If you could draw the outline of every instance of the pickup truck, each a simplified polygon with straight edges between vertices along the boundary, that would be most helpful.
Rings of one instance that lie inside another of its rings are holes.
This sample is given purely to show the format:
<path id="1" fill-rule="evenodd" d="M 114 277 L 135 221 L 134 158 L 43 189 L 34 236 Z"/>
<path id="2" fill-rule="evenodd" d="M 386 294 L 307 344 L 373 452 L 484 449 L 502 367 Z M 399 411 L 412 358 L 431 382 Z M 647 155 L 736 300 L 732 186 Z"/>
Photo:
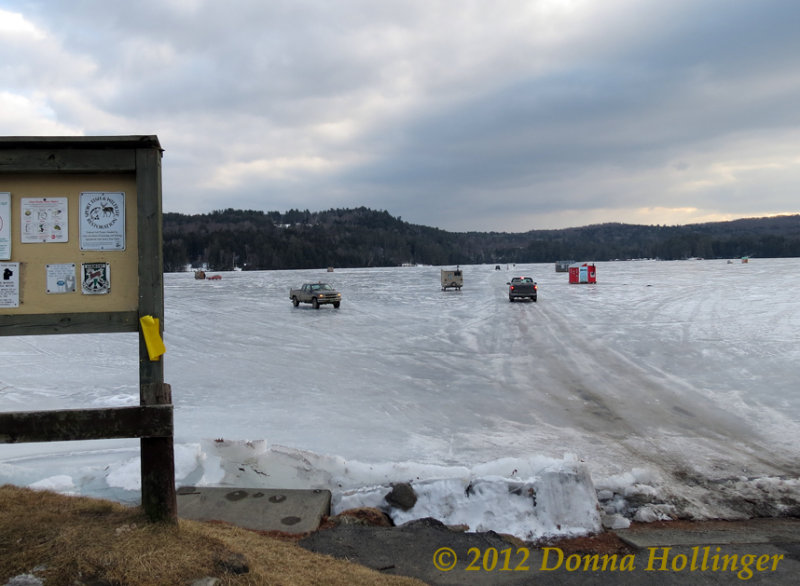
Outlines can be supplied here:
<path id="1" fill-rule="evenodd" d="M 510 302 L 514 302 L 517 299 L 530 298 L 533 302 L 537 302 L 538 287 L 531 277 L 514 277 L 511 281 L 507 283 L 509 287 L 508 293 Z"/>
<path id="2" fill-rule="evenodd" d="M 295 308 L 301 303 L 311 303 L 314 309 L 319 309 L 319 306 L 325 304 L 332 304 L 334 308 L 339 308 L 341 301 L 341 293 L 337 292 L 330 284 L 320 282 L 316 283 L 309 283 L 303 284 L 301 288 L 295 289 L 290 289 L 289 297 Z"/>

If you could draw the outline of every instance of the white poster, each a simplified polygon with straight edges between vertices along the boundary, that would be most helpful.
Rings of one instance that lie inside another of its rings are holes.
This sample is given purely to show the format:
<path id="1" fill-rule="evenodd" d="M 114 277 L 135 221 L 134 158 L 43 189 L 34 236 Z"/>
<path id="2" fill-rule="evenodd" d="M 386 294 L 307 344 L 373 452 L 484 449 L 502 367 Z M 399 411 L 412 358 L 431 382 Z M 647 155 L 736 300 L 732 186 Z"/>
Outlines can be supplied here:
<path id="1" fill-rule="evenodd" d="M 97 263 L 83 263 L 81 266 L 81 284 L 82 293 L 90 295 L 103 294 L 109 293 L 110 289 L 110 269 L 108 263 L 99 262 Z"/>
<path id="2" fill-rule="evenodd" d="M 81 192 L 80 197 L 79 211 L 80 215 L 80 250 L 125 250 L 125 192 Z"/>
<path id="3" fill-rule="evenodd" d="M 76 267 L 75 263 L 67 263 L 63 264 L 46 264 L 46 285 L 48 294 L 69 293 L 76 291 L 76 275 L 75 273 Z"/>
<path id="4" fill-rule="evenodd" d="M 15 262 L 13 263 L 0 263 L 0 307 L 5 308 L 14 308 L 19 307 L 19 263 Z"/>
<path id="5" fill-rule="evenodd" d="M 5 260 L 9 260 L 11 256 L 10 219 L 10 213 L 11 201 L 9 192 L 0 192 L 0 259 Z"/>
<path id="6" fill-rule="evenodd" d="M 61 243 L 68 241 L 68 218 L 67 198 L 21 198 L 21 243 L 27 243 L 54 242 Z"/>

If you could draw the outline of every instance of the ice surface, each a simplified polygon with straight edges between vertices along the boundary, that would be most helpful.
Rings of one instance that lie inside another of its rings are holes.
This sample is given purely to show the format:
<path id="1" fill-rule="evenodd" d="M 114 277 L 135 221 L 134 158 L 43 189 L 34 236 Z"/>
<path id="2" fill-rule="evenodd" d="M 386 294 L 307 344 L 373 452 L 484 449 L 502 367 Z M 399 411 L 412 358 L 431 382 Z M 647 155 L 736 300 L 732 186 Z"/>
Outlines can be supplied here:
<path id="1" fill-rule="evenodd" d="M 180 484 L 332 489 L 335 510 L 365 504 L 382 506 L 392 483 L 411 482 L 420 498 L 411 511 L 392 510 L 396 523 L 428 515 L 475 530 L 493 529 L 527 538 L 598 530 L 602 518 L 609 525 L 671 517 L 726 518 L 783 514 L 800 511 L 800 447 L 800 305 L 795 286 L 800 259 L 751 259 L 749 263 L 710 261 L 597 263 L 598 284 L 573 285 L 550 264 L 465 266 L 463 290 L 441 292 L 438 267 L 418 267 L 222 273 L 221 281 L 197 281 L 191 273 L 165 275 L 165 379 L 172 386 L 175 415 L 176 482 Z M 0 410 L 12 411 L 138 404 L 138 336 L 133 334 L 0 338 Z M 133 502 L 139 499 L 138 440 L 0 445 L 0 481 Z M 344 294 L 341 309 L 291 306 L 288 288 L 316 280 L 330 281 Z M 539 302 L 508 302 L 506 281 L 527 274 L 539 282 Z"/>

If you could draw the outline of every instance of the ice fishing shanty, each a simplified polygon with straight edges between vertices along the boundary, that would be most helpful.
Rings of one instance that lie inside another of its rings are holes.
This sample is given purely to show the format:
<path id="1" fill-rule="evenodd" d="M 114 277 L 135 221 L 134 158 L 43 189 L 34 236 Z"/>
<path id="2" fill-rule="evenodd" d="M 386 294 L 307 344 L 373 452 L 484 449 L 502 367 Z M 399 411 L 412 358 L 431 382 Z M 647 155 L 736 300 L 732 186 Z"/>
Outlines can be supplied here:
<path id="1" fill-rule="evenodd" d="M 555 262 L 555 272 L 568 272 L 570 266 L 576 262 L 572 260 L 560 260 Z"/>
<path id="2" fill-rule="evenodd" d="M 459 291 L 463 285 L 463 272 L 459 267 L 454 270 L 449 270 L 441 269 L 441 287 L 444 292 L 449 288 L 453 288 Z"/>
<path id="3" fill-rule="evenodd" d="M 569 267 L 569 283 L 574 284 L 587 283 L 592 284 L 596 283 L 596 268 L 594 263 L 575 263 Z"/>

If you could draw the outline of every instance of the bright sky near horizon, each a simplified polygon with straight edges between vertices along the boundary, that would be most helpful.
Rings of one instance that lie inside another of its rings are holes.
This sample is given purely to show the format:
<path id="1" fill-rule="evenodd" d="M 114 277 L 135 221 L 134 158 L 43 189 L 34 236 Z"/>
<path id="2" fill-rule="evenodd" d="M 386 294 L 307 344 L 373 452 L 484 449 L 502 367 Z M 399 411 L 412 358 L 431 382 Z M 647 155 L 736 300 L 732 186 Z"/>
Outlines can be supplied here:
<path id="1" fill-rule="evenodd" d="M 608 0 L 602 3 L 585 0 L 339 0 L 231 0 L 143 0 L 139 2 L 0 0 L 0 134 L 9 136 L 157 134 L 163 147 L 164 212 L 201 213 L 224 208 L 271 210 L 371 207 L 415 223 L 456 231 L 525 231 L 614 221 L 647 224 L 680 224 L 800 212 L 800 67 L 799 3 L 794 0 Z"/>

